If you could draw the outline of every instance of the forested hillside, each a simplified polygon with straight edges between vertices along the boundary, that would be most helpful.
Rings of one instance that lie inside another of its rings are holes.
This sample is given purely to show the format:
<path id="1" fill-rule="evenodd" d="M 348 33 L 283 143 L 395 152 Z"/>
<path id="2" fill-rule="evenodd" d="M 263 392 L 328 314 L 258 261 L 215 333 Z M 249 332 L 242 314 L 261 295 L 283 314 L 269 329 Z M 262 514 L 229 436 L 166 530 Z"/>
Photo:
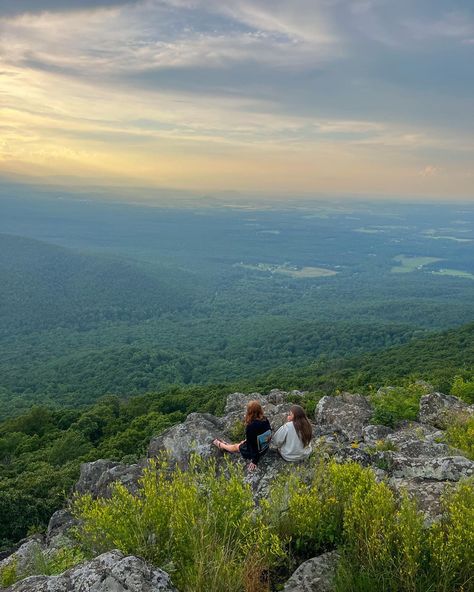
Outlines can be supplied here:
<path id="1" fill-rule="evenodd" d="M 174 269 L 172 277 L 163 270 L 125 262 L 114 257 L 85 255 L 75 251 L 38 241 L 0 233 L 0 337 L 4 337 L 35 333 L 53 328 L 66 328 L 79 331 L 89 330 L 105 322 L 138 322 L 166 312 L 180 310 L 189 305 L 191 293 L 195 299 L 198 291 L 193 276 Z"/>

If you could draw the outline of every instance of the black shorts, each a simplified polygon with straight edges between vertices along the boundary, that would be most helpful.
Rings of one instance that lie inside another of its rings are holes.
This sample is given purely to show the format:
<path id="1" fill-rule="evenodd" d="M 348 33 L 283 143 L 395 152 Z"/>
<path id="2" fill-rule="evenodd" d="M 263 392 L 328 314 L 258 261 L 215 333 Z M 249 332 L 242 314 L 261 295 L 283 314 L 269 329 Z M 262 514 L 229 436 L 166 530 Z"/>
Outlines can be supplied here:
<path id="1" fill-rule="evenodd" d="M 247 442 L 244 442 L 240 445 L 239 450 L 241 454 L 244 459 L 251 459 L 253 456 L 249 449 L 247 445 Z"/>

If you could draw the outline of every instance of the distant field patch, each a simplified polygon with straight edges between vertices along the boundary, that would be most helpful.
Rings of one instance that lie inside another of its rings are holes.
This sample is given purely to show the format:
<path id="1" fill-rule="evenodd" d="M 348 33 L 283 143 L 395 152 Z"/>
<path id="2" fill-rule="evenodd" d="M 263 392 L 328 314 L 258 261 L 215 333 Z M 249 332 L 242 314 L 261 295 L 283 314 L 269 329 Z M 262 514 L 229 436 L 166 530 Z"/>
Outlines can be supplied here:
<path id="1" fill-rule="evenodd" d="M 328 277 L 336 275 L 336 271 L 324 268 L 307 266 L 299 268 L 287 265 L 278 265 L 261 263 L 254 265 L 240 263 L 238 266 L 257 271 L 275 273 L 286 275 L 299 279 L 307 278 Z"/>
<path id="2" fill-rule="evenodd" d="M 384 230 L 380 228 L 360 227 L 353 230 L 356 232 L 368 234 L 379 234 L 384 233 Z"/>
<path id="3" fill-rule="evenodd" d="M 461 243 L 468 243 L 473 242 L 473 239 L 462 238 L 450 236 L 443 236 L 425 235 L 424 237 L 426 238 L 438 240 L 449 240 Z"/>
<path id="4" fill-rule="evenodd" d="M 425 266 L 443 260 L 439 258 L 429 257 L 412 257 L 401 255 L 399 255 L 393 258 L 393 259 L 400 264 L 391 268 L 391 273 L 409 273 L 421 269 Z"/>
<path id="5" fill-rule="evenodd" d="M 467 272 L 462 271 L 453 269 L 441 269 L 437 271 L 436 271 L 431 272 L 436 275 L 440 275 L 456 277 L 460 277 L 470 279 L 474 279 L 474 274 Z"/>

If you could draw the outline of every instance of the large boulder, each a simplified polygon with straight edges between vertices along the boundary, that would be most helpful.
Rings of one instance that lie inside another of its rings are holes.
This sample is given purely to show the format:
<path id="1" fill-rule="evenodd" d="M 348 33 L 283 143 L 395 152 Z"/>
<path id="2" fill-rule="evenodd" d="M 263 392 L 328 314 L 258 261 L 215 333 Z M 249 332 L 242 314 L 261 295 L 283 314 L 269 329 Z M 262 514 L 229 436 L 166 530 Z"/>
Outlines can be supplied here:
<path id="1" fill-rule="evenodd" d="M 7 592 L 162 592 L 176 592 L 167 574 L 161 570 L 150 566 L 141 559 L 133 556 L 125 556 L 119 551 L 115 550 L 103 554 L 89 562 L 84 563 L 69 570 L 58 576 L 31 576 L 7 588 Z"/>
<path id="2" fill-rule="evenodd" d="M 397 451 L 408 457 L 446 457 L 454 453 L 449 446 L 441 442 L 437 442 L 436 439 L 443 439 L 443 433 L 431 427 L 414 422 L 410 422 L 397 430 L 387 435 L 385 441 L 393 445 Z"/>
<path id="3" fill-rule="evenodd" d="M 454 456 L 430 458 L 428 457 L 408 457 L 398 453 L 385 453 L 386 457 L 389 457 L 389 469 L 392 476 L 396 478 L 415 479 L 420 479 L 442 481 L 459 481 L 460 479 L 474 475 L 474 462 L 462 456 Z"/>
<path id="4" fill-rule="evenodd" d="M 474 407 L 468 405 L 464 402 L 456 397 L 438 392 L 436 392 L 421 396 L 419 414 L 419 422 L 444 429 L 449 425 L 453 418 L 459 415 L 474 414 Z"/>
<path id="5" fill-rule="evenodd" d="M 186 467 L 193 452 L 204 458 L 209 458 L 216 455 L 217 449 L 211 445 L 214 438 L 226 439 L 222 429 L 222 420 L 209 414 L 197 413 L 191 413 L 186 419 L 184 423 L 173 426 L 160 435 L 153 438 L 150 442 L 148 450 L 148 458 L 152 458 L 158 456 L 165 452 L 173 463 L 174 462 Z"/>
<path id="6" fill-rule="evenodd" d="M 334 589 L 333 585 L 333 581 L 336 570 L 339 557 L 337 553 L 333 551 L 324 554 L 309 560 L 300 565 L 287 582 L 284 587 L 284 592 L 330 592 Z"/>
<path id="7" fill-rule="evenodd" d="M 370 404 L 367 398 L 358 394 L 345 393 L 335 396 L 326 396 L 321 399 L 318 404 L 315 411 L 315 418 L 317 426 L 321 434 L 325 434 L 333 432 L 340 434 L 349 441 L 360 441 L 363 437 L 363 428 L 368 425 L 373 412 Z"/>
<path id="8" fill-rule="evenodd" d="M 111 487 L 114 483 L 120 482 L 132 492 L 137 492 L 138 482 L 143 472 L 143 464 L 135 464 L 129 465 L 117 462 L 101 459 L 81 465 L 80 476 L 75 488 L 75 492 L 81 495 L 89 493 L 94 497 L 108 497 L 111 493 Z"/>
<path id="9" fill-rule="evenodd" d="M 224 412 L 224 416 L 220 418 L 221 422 L 221 428 L 226 435 L 233 432 L 237 424 L 243 421 L 247 405 L 251 400 L 258 400 L 262 405 L 265 415 L 268 419 L 274 432 L 287 421 L 287 416 L 292 403 L 288 402 L 288 396 L 298 397 L 304 394 L 300 391 L 291 391 L 291 393 L 273 388 L 266 396 L 256 392 L 248 394 L 240 393 L 233 393 L 228 396 Z"/>

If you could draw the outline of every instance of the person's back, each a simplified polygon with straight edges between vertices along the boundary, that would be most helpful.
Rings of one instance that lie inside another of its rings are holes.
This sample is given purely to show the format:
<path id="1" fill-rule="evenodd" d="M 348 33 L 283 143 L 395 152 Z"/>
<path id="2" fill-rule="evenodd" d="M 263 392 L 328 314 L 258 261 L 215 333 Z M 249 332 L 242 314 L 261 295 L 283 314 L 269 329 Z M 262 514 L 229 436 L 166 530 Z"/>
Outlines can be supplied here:
<path id="1" fill-rule="evenodd" d="M 257 462 L 261 454 L 258 443 L 258 436 L 263 434 L 272 429 L 267 417 L 252 420 L 246 427 L 246 451 L 248 454 L 248 458 L 252 459 L 255 464 Z"/>
<path id="2" fill-rule="evenodd" d="M 294 405 L 291 409 L 288 418 L 289 421 L 279 428 L 273 437 L 272 442 L 277 449 L 284 460 L 291 462 L 301 461 L 307 458 L 312 452 L 311 440 L 312 436 L 312 427 L 304 411 L 300 406 Z"/>

